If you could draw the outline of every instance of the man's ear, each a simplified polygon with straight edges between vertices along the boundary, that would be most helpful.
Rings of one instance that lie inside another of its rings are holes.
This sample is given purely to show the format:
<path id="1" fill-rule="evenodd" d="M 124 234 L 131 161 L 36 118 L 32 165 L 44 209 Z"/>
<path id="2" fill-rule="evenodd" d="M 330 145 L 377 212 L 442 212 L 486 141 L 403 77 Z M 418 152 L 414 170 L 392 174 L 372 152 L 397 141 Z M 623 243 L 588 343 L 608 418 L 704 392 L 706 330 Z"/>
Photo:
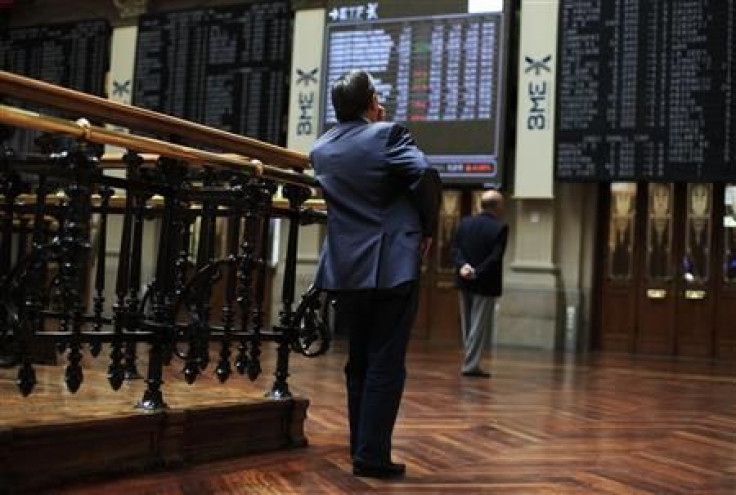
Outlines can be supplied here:
<path id="1" fill-rule="evenodd" d="M 374 93 L 371 100 L 370 107 L 372 111 L 377 111 L 379 106 L 380 105 L 379 100 L 377 93 Z"/>
<path id="2" fill-rule="evenodd" d="M 370 120 L 374 122 L 378 120 L 379 114 L 379 109 L 380 105 L 378 101 L 378 96 L 374 93 L 368 106 L 365 112 L 365 116 Z"/>

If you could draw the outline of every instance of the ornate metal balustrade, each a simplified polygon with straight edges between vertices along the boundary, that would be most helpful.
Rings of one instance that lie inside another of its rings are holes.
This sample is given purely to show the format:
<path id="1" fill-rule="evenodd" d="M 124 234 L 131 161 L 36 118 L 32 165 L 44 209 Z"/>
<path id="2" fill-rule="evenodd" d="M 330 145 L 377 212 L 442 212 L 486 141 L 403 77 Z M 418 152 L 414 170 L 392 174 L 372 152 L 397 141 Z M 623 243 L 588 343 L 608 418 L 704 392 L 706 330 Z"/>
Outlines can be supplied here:
<path id="1" fill-rule="evenodd" d="M 36 383 L 34 358 L 42 348 L 52 346 L 65 357 L 65 385 L 75 393 L 83 383 L 82 357 L 86 347 L 91 355 L 109 354 L 108 380 L 113 390 L 137 373 L 137 343 L 148 344 L 146 389 L 139 406 L 150 410 L 166 407 L 162 391 L 163 366 L 182 363 L 185 379 L 191 383 L 210 365 L 223 383 L 236 371 L 254 380 L 262 374 L 261 359 L 264 342 L 275 342 L 277 357 L 271 398 L 291 397 L 288 384 L 290 352 L 316 356 L 328 349 L 330 336 L 323 314 L 321 294 L 313 290 L 294 300 L 299 226 L 319 221 L 324 213 L 304 206 L 316 184 L 303 170 L 308 164 L 304 155 L 181 120 L 0 72 L 0 93 L 74 113 L 84 108 L 84 117 L 165 135 L 172 140 L 202 143 L 215 152 L 105 129 L 88 123 L 34 115 L 6 106 L 0 106 L 1 142 L 5 142 L 15 126 L 47 132 L 43 153 L 21 156 L 3 144 L 0 159 L 0 356 L 5 366 L 16 366 L 20 393 L 30 395 Z M 269 243 L 275 218 L 287 219 L 289 227 L 278 325 L 270 326 L 266 320 Z M 107 175 L 97 144 L 114 144 L 129 150 L 114 167 L 124 169 L 124 176 Z M 279 185 L 286 203 L 281 207 L 272 200 Z M 155 254 L 143 241 L 151 236 L 157 238 Z M 117 266 L 111 266 L 108 254 L 117 251 Z M 116 272 L 114 288 L 109 286 L 109 271 Z M 122 224 L 113 236 L 110 224 Z M 154 267 L 149 279 L 143 265 Z M 155 161 L 141 153 L 156 153 Z"/>

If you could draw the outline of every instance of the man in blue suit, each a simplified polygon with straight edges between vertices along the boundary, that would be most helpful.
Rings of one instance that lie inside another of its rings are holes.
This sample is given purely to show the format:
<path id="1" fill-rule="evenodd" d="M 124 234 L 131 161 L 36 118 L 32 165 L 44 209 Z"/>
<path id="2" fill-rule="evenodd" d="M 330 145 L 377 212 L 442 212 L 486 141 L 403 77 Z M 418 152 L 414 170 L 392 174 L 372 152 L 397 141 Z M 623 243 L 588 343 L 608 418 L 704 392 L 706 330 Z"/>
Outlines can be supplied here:
<path id="1" fill-rule="evenodd" d="M 499 191 L 488 190 L 481 196 L 481 206 L 482 210 L 479 214 L 462 219 L 454 238 L 452 249 L 453 260 L 457 273 L 457 285 L 460 290 L 461 312 L 461 322 L 465 357 L 462 368 L 462 376 L 489 378 L 491 374 L 481 368 L 482 354 L 489 336 L 493 329 L 496 300 L 502 293 L 502 263 L 508 236 L 508 226 L 500 218 L 503 212 L 503 197 Z"/>
<path id="2" fill-rule="evenodd" d="M 394 123 L 382 122 L 385 111 L 379 103 L 371 75 L 363 71 L 352 71 L 335 80 L 331 89 L 332 102 L 339 123 L 321 136 L 312 149 L 311 160 L 326 201 L 328 214 L 327 233 L 314 285 L 334 294 L 336 302 L 335 326 L 349 338 L 349 357 L 345 368 L 350 428 L 350 445 L 354 475 L 374 477 L 396 477 L 405 474 L 405 465 L 391 462 L 391 439 L 406 376 L 405 359 L 410 332 L 417 310 L 420 259 L 430 249 L 442 187 L 437 172 L 431 167 L 406 128 Z"/>

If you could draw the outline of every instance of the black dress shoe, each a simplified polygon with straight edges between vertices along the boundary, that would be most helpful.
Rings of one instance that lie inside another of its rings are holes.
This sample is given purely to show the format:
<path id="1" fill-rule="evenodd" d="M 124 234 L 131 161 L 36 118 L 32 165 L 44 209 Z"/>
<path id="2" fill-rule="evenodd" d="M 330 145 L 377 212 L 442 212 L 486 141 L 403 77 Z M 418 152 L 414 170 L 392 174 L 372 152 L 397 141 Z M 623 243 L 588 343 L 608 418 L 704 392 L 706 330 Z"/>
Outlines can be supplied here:
<path id="1" fill-rule="evenodd" d="M 481 370 L 476 370 L 472 371 L 464 371 L 462 372 L 462 376 L 469 377 L 473 377 L 490 378 L 491 374 L 488 372 Z"/>
<path id="2" fill-rule="evenodd" d="M 390 463 L 386 465 L 367 465 L 359 461 L 355 461 L 353 464 L 353 474 L 360 477 L 383 478 L 391 478 L 404 477 L 406 470 L 405 464 L 399 463 Z"/>

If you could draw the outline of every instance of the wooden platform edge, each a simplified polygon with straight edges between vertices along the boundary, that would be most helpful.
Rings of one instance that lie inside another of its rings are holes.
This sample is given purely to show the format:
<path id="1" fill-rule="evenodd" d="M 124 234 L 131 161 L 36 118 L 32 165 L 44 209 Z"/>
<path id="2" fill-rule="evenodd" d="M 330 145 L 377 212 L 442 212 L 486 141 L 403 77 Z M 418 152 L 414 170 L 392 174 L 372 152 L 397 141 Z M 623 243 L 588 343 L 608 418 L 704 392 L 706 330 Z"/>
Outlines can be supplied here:
<path id="1" fill-rule="evenodd" d="M 152 413 L 131 412 L 129 416 L 14 427 L 0 427 L 0 494 L 23 493 L 79 480 L 146 470 L 170 469 L 186 465 L 250 454 L 302 447 L 308 444 L 304 431 L 309 401 L 303 398 L 210 406 L 198 406 Z"/>

